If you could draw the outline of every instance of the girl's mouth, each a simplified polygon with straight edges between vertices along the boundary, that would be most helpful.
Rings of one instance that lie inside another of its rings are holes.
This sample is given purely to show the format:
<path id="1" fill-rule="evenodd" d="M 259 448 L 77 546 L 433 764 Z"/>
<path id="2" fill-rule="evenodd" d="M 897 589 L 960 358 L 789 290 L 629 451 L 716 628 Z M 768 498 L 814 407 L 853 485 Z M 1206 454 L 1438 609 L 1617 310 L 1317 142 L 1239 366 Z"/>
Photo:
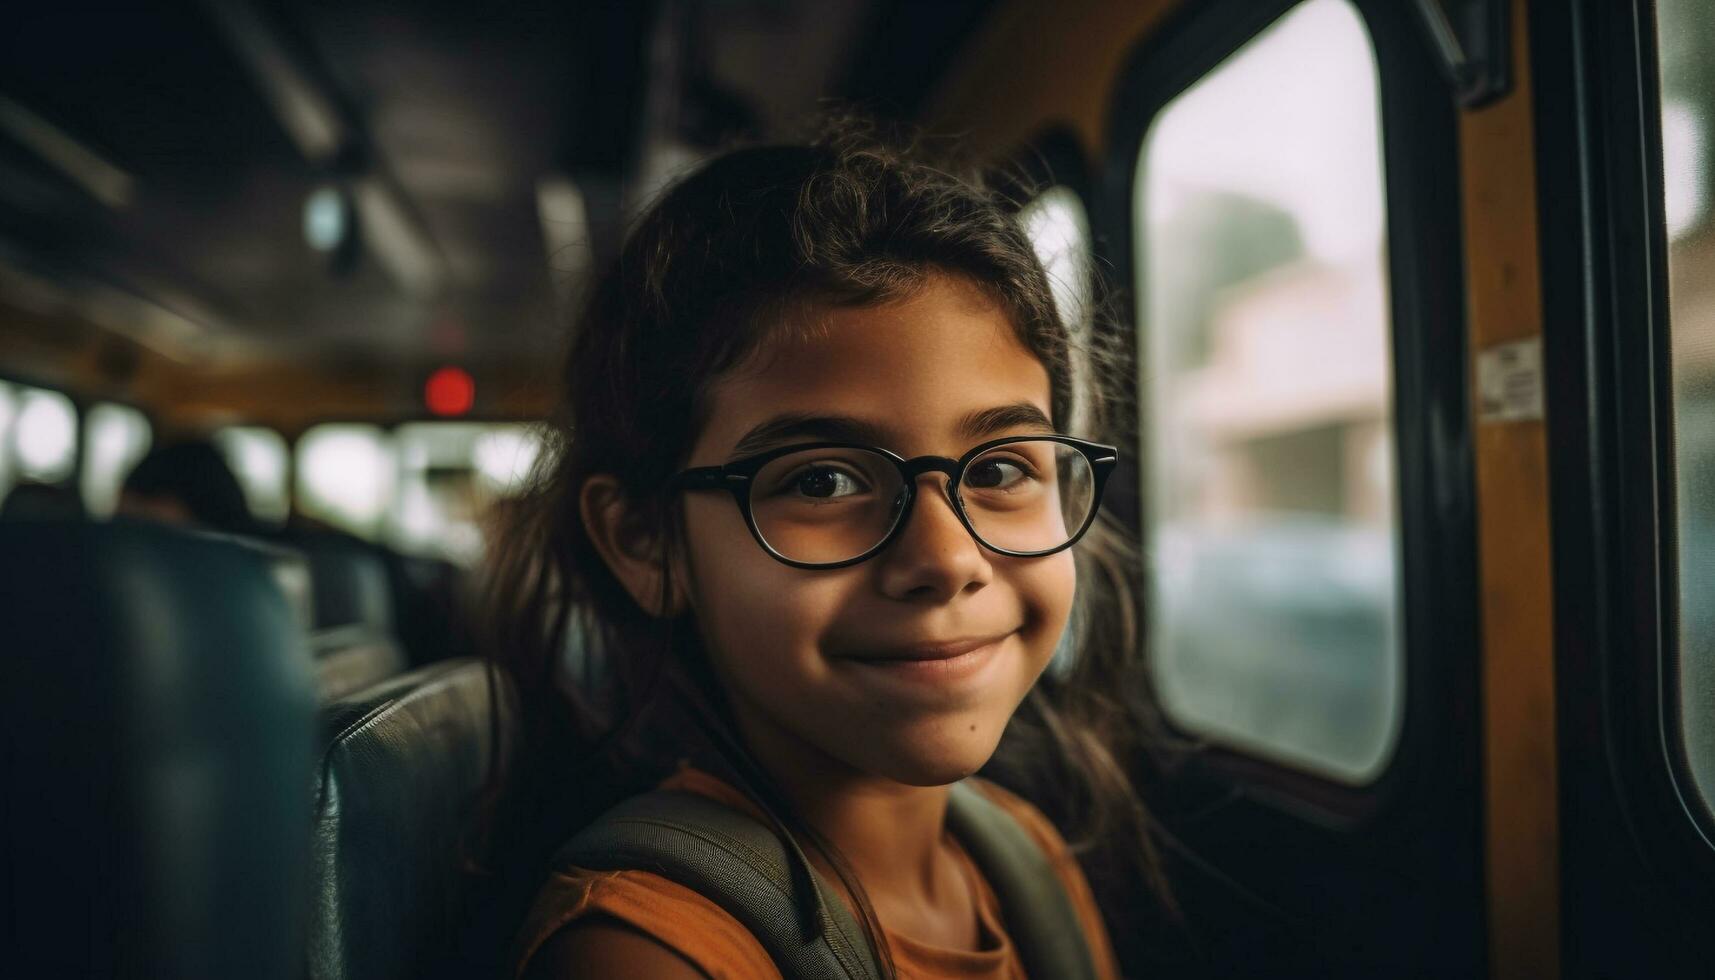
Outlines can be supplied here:
<path id="1" fill-rule="evenodd" d="M 1012 632 L 942 641 L 933 641 L 902 645 L 856 655 L 852 659 L 888 662 L 909 660 L 916 661 L 932 661 L 953 659 L 1002 640 Z"/>
<path id="2" fill-rule="evenodd" d="M 840 658 L 860 669 L 863 674 L 893 685 L 916 687 L 923 685 L 945 686 L 966 683 L 980 676 L 986 667 L 997 659 L 1007 639 L 1012 635 L 1011 631 L 997 635 L 909 645 Z"/>

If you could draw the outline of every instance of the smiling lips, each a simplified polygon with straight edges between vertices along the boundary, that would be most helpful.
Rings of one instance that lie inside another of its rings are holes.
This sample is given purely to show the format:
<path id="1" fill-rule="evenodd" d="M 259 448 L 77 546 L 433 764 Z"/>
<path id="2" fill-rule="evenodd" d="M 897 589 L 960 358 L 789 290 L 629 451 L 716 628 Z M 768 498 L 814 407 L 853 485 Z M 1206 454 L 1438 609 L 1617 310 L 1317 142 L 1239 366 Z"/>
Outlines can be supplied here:
<path id="1" fill-rule="evenodd" d="M 844 658 L 865 676 L 873 679 L 895 693 L 918 697 L 934 691 L 938 700 L 949 687 L 962 688 L 981 685 L 988 667 L 996 662 L 1007 638 L 1014 634 L 1010 632 L 990 636 L 904 645 Z"/>
<path id="2" fill-rule="evenodd" d="M 981 637 L 913 644 L 888 648 L 879 652 L 856 655 L 849 658 L 866 663 L 885 663 L 945 661 L 955 659 L 1004 640 L 1012 631 Z"/>

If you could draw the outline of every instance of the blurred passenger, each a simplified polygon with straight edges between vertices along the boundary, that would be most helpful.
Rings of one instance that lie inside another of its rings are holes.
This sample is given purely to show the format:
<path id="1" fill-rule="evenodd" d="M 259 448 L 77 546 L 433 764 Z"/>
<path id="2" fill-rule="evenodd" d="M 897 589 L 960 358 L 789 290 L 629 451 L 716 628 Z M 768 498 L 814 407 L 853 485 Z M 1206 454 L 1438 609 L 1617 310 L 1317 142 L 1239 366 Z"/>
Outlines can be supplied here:
<path id="1" fill-rule="evenodd" d="M 120 516 L 237 534 L 253 534 L 258 530 L 238 480 L 217 447 L 207 440 L 188 439 L 164 444 L 145 455 L 124 482 L 116 512 Z"/>

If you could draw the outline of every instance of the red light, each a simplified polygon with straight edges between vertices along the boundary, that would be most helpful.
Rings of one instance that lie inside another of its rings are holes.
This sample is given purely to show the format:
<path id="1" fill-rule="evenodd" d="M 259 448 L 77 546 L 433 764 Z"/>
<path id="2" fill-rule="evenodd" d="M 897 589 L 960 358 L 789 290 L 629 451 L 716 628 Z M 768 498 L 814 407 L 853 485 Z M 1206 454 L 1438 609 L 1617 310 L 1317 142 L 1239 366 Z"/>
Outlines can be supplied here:
<path id="1" fill-rule="evenodd" d="M 441 416 L 454 416 L 463 415 L 471 409 L 474 403 L 475 389 L 474 381 L 468 372 L 456 367 L 443 367 L 433 372 L 426 381 L 424 389 L 425 404 L 431 413 Z"/>

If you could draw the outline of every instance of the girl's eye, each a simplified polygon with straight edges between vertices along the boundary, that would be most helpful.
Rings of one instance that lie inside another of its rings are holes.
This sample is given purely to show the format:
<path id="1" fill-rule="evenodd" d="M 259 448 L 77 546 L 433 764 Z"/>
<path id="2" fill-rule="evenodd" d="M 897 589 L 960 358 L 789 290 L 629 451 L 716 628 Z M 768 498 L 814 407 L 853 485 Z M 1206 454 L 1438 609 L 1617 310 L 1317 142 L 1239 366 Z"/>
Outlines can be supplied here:
<path id="1" fill-rule="evenodd" d="M 975 489 L 992 489 L 1005 490 L 1015 488 L 1020 482 L 1033 476 L 1034 470 L 1026 461 L 1006 458 L 984 458 L 976 461 L 967 469 L 964 479 L 965 485 Z"/>
<path id="2" fill-rule="evenodd" d="M 861 493 L 866 489 L 852 474 L 829 466 L 811 466 L 801 471 L 790 482 L 789 486 L 797 495 L 812 499 L 825 500 Z"/>

